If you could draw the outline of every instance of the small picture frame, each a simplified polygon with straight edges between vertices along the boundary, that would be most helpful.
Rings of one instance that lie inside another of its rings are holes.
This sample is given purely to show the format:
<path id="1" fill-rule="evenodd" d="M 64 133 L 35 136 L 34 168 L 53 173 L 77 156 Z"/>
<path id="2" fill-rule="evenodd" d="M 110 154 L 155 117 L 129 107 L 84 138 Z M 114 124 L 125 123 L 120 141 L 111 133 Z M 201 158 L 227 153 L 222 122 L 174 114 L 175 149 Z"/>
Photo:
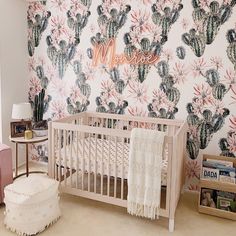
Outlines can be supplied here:
<path id="1" fill-rule="evenodd" d="M 31 130 L 32 128 L 32 126 L 31 121 L 27 121 L 23 120 L 25 121 L 12 122 L 10 123 L 11 131 L 11 136 L 12 138 L 17 137 L 24 137 L 24 134 L 25 130 Z"/>

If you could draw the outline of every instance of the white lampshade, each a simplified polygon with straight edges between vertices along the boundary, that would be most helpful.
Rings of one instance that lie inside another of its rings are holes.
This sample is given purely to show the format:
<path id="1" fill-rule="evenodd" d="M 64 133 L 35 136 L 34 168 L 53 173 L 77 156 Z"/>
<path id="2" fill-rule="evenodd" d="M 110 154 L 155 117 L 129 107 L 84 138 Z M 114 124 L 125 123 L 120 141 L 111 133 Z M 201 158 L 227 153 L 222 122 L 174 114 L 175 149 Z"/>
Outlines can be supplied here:
<path id="1" fill-rule="evenodd" d="M 31 114 L 31 107 L 30 103 L 21 103 L 17 104 L 13 104 L 12 113 L 12 119 L 22 119 L 20 120 L 27 119 L 31 119 L 32 115 Z"/>

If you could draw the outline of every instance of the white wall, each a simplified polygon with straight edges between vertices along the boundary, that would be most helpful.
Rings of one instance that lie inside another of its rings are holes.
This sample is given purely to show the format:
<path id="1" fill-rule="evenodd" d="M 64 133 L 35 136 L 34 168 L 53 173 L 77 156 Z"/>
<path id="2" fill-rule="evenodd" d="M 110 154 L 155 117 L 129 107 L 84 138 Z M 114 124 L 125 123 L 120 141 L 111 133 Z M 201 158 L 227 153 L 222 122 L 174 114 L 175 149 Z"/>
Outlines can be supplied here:
<path id="1" fill-rule="evenodd" d="M 0 99 L 2 112 L 2 118 L 1 122 L 2 128 L 2 142 L 12 146 L 8 139 L 10 132 L 10 127 L 12 104 L 15 103 L 27 101 L 28 81 L 28 67 L 27 38 L 27 2 L 22 0 L 0 0 L 0 69 L 1 89 L 0 93 L 1 97 Z M 21 149 L 21 159 L 23 158 L 23 154 Z"/>

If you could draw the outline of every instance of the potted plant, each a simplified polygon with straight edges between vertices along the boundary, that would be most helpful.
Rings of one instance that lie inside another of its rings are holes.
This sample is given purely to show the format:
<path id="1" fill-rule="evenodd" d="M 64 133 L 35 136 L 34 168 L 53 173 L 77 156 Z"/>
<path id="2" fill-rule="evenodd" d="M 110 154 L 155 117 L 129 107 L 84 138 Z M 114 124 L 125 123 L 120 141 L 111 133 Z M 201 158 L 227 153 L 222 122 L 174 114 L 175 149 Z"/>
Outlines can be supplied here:
<path id="1" fill-rule="evenodd" d="M 48 128 L 47 121 L 48 120 L 43 120 L 43 115 L 45 111 L 45 89 L 43 89 L 38 93 L 40 94 L 35 95 L 34 100 L 33 104 L 32 102 L 33 110 L 33 131 L 36 136 L 43 136 L 47 135 Z"/>

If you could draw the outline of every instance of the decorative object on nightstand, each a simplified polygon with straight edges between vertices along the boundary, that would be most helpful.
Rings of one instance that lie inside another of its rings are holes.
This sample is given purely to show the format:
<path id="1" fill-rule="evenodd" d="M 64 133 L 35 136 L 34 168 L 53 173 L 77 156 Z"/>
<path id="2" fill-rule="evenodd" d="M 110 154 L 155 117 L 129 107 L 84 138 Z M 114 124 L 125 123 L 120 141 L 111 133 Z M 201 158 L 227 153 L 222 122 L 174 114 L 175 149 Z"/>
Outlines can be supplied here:
<path id="1" fill-rule="evenodd" d="M 14 179 L 15 179 L 23 175 L 26 175 L 28 178 L 29 173 L 44 173 L 46 172 L 38 171 L 33 171 L 29 172 L 29 156 L 28 149 L 29 144 L 31 144 L 40 143 L 48 140 L 48 138 L 47 136 L 44 136 L 40 137 L 34 137 L 31 139 L 26 139 L 23 137 L 19 137 L 15 138 L 9 137 L 10 141 L 14 143 L 15 143 L 15 152 L 16 150 L 15 159 L 16 157 L 15 166 L 15 175 Z M 26 172 L 19 175 L 18 174 L 18 145 L 21 144 L 25 144 L 26 148 Z"/>
<path id="2" fill-rule="evenodd" d="M 58 220 L 61 214 L 59 206 L 58 188 L 59 184 L 56 180 L 50 179 L 45 175 L 32 175 L 27 178 L 21 178 L 13 182 L 14 183 L 7 186 L 4 191 L 5 195 L 4 201 L 6 206 L 4 222 L 5 226 L 12 231 L 17 233 L 19 235 L 34 235 L 44 230 Z"/>
<path id="3" fill-rule="evenodd" d="M 236 220 L 236 159 L 231 157 L 208 155 L 203 155 L 203 159 L 202 172 L 200 182 L 200 188 L 198 208 L 199 212 L 220 217 L 229 219 Z"/>
<path id="4" fill-rule="evenodd" d="M 12 138 L 17 137 L 24 137 L 25 135 L 25 131 L 29 132 L 33 132 L 31 130 L 31 116 L 32 118 L 31 112 L 31 108 L 30 103 L 20 103 L 16 104 L 13 104 L 12 111 L 12 119 L 16 120 L 18 120 L 10 123 L 11 129 L 11 136 Z M 27 135 L 27 137 L 30 137 L 30 135 Z"/>
<path id="5" fill-rule="evenodd" d="M 33 132 L 35 136 L 44 136 L 48 134 L 48 127 L 47 120 L 43 120 L 43 116 L 45 109 L 46 104 L 44 98 L 45 100 L 45 91 L 43 88 L 39 93 L 38 95 L 35 95 L 34 100 L 31 104 L 33 108 Z"/>

